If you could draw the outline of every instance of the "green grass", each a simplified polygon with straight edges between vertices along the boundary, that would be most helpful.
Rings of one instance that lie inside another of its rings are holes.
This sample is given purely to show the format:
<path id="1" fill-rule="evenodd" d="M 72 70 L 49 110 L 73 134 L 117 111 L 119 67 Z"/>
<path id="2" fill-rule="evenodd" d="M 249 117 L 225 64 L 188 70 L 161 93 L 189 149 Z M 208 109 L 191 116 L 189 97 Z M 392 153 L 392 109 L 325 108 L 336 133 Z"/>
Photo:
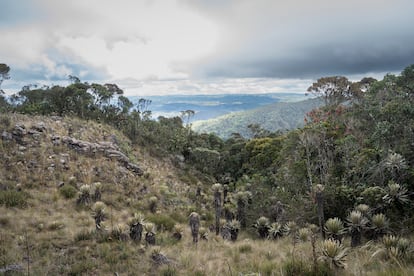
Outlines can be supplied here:
<path id="1" fill-rule="evenodd" d="M 8 208 L 13 207 L 23 208 L 27 207 L 28 203 L 27 200 L 29 196 L 28 193 L 20 191 L 12 190 L 0 190 L 0 205 L 3 205 Z"/>

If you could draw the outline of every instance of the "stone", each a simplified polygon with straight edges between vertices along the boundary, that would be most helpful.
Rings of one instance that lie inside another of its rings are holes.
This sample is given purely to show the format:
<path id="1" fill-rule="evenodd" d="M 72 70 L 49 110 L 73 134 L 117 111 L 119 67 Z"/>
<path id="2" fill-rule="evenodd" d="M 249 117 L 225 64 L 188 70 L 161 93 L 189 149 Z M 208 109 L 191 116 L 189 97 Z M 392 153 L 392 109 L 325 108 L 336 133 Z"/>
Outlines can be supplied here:
<path id="1" fill-rule="evenodd" d="M 35 125 L 31 127 L 34 130 L 38 132 L 44 132 L 46 131 L 46 127 L 44 122 L 40 122 Z"/>
<path id="2" fill-rule="evenodd" d="M 19 125 L 19 124 L 15 126 L 12 132 L 12 136 L 14 140 L 18 143 L 23 145 L 26 144 L 23 140 L 24 137 L 27 133 L 26 129 L 24 125 Z"/>
<path id="3" fill-rule="evenodd" d="M 13 138 L 12 134 L 6 131 L 3 131 L 1 136 L 3 141 L 9 141 L 13 140 Z"/>
<path id="4" fill-rule="evenodd" d="M 61 141 L 61 140 L 60 136 L 52 135 L 51 138 L 52 144 L 56 146 L 60 145 Z"/>

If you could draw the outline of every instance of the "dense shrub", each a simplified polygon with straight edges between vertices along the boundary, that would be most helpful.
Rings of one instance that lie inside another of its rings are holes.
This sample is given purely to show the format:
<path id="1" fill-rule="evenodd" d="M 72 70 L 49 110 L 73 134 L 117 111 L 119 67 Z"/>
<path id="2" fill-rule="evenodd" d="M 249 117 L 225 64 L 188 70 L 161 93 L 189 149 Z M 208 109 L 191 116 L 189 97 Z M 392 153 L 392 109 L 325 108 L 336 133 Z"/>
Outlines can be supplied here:
<path id="1" fill-rule="evenodd" d="M 68 199 L 74 198 L 75 197 L 77 193 L 77 189 L 71 185 L 64 185 L 63 187 L 59 189 L 60 194 L 65 198 Z"/>
<path id="2" fill-rule="evenodd" d="M 156 214 L 158 215 L 149 215 L 147 218 L 147 220 L 153 223 L 157 226 L 157 229 L 163 230 L 170 231 L 174 228 L 175 222 L 170 216 L 161 214 Z"/>

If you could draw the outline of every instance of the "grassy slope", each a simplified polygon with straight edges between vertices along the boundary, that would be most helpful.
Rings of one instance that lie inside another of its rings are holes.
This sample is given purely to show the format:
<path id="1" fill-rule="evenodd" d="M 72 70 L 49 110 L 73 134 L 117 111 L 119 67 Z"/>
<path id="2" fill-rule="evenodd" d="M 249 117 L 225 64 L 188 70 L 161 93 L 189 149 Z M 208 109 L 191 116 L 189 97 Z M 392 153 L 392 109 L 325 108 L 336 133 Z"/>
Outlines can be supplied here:
<path id="1" fill-rule="evenodd" d="M 193 129 L 198 132 L 215 133 L 221 137 L 228 138 L 233 133 L 239 133 L 248 138 L 251 134 L 247 126 L 250 124 L 260 124 L 262 128 L 272 131 L 283 130 L 281 131 L 297 128 L 303 126 L 305 114 L 321 104 L 321 100 L 316 99 L 307 100 L 298 102 L 280 102 L 264 106 L 256 109 L 228 114 L 214 119 L 203 121 L 198 121 L 193 124 Z"/>
<path id="2" fill-rule="evenodd" d="M 92 122 L 85 122 L 69 118 L 58 120 L 42 117 L 12 116 L 9 123 L 2 114 L 0 132 L 13 128 L 15 124 L 24 124 L 28 128 L 42 120 L 48 129 L 40 138 L 38 145 L 33 140 L 25 149 L 14 143 L 0 141 L 1 162 L 0 183 L 2 189 L 15 190 L 19 183 L 28 205 L 24 208 L 0 206 L 0 268 L 10 264 L 22 264 L 25 270 L 14 274 L 26 276 L 28 255 L 31 275 L 112 275 L 116 272 L 120 275 L 239 275 L 253 273 L 264 275 L 280 275 L 286 271 L 287 263 L 293 258 L 308 263 L 312 263 L 311 247 L 309 242 L 299 244 L 293 247 L 291 238 L 287 237 L 277 241 L 258 241 L 242 230 L 237 243 L 226 242 L 210 233 L 210 241 L 200 241 L 197 246 L 192 244 L 187 219 L 191 195 L 195 193 L 197 178 L 173 167 L 169 161 L 151 157 L 142 149 L 132 147 L 126 138 L 112 128 Z M 90 206 L 80 207 L 76 205 L 76 196 L 68 199 L 62 196 L 57 184 L 63 181 L 68 186 L 72 175 L 76 177 L 74 185 L 91 184 L 99 180 L 103 186 L 102 201 L 107 204 L 108 219 L 104 224 L 109 231 L 119 225 L 124 225 L 134 212 L 144 213 L 148 218 L 165 215 L 184 228 L 183 239 L 178 242 L 171 238 L 171 232 L 158 230 L 157 243 L 163 253 L 172 260 L 171 265 L 158 266 L 151 261 L 152 248 L 129 241 L 120 241 L 99 236 L 95 232 Z M 143 177 L 138 177 L 123 169 L 115 162 L 99 155 L 93 156 L 81 155 L 63 146 L 51 146 L 50 135 L 66 135 L 70 125 L 73 130 L 72 136 L 92 142 L 104 140 L 110 134 L 115 134 L 121 149 L 132 159 L 143 167 L 146 173 Z M 401 269 L 389 262 L 371 256 L 378 246 L 372 245 L 351 251 L 348 258 L 348 268 L 340 274 L 347 275 L 377 275 L 381 272 L 387 276 L 395 270 L 409 276 L 410 267 Z M 150 214 L 147 201 L 152 195 L 159 198 L 158 214 Z M 69 154 L 69 170 L 59 165 L 61 154 Z M 30 159 L 38 164 L 30 169 Z M 49 169 L 52 163 L 56 165 L 53 170 Z M 96 168 L 100 168 L 100 173 L 96 175 Z M 145 185 L 147 192 L 141 191 Z M 350 245 L 347 239 L 344 244 Z"/>

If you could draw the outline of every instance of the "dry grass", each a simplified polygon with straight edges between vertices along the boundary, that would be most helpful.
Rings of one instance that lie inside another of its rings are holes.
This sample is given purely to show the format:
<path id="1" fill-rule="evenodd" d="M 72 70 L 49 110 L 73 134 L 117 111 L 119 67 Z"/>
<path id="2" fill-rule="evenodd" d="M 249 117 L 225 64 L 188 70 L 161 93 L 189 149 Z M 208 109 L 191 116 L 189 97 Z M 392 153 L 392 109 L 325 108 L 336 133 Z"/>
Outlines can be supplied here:
<path id="1" fill-rule="evenodd" d="M 27 128 L 41 121 L 45 123 L 47 130 L 41 137 L 39 145 L 27 145 L 25 150 L 20 150 L 18 145 L 0 141 L 0 151 L 4 157 L 0 161 L 0 184 L 8 189 L 16 189 L 17 183 L 26 195 L 27 208 L 0 206 L 0 268 L 9 264 L 21 264 L 27 269 L 28 254 L 31 275 L 112 275 L 116 272 L 122 275 L 255 275 L 286 275 L 286 264 L 293 262 L 312 263 L 312 249 L 309 242 L 300 243 L 293 247 L 291 237 L 274 241 L 256 240 L 243 230 L 236 243 L 225 241 L 211 233 L 209 241 L 200 241 L 197 245 L 193 244 L 187 221 L 188 214 L 195 208 L 200 208 L 200 213 L 207 218 L 210 211 L 206 208 L 196 207 L 190 198 L 195 192 L 198 179 L 189 173 L 177 170 L 169 160 L 162 160 L 151 157 L 145 149 L 132 147 L 127 139 L 120 133 L 107 126 L 71 118 L 56 120 L 46 117 L 29 117 L 14 114 L 10 116 L 11 125 L 24 124 Z M 183 238 L 179 241 L 173 239 L 169 231 L 157 231 L 157 243 L 164 255 L 171 259 L 171 264 L 158 266 L 151 259 L 152 247 L 146 247 L 144 242 L 138 243 L 116 240 L 108 234 L 117 224 L 125 224 L 135 211 L 150 217 L 147 201 L 152 196 L 158 197 L 157 213 L 167 215 L 184 229 Z M 78 154 L 64 146 L 52 146 L 50 135 L 67 135 L 70 126 L 74 137 L 92 142 L 105 141 L 112 133 L 116 136 L 121 150 L 145 169 L 144 177 L 137 177 L 113 161 L 101 156 L 90 156 Z M 409 275 L 413 266 L 406 264 L 400 266 L 390 261 L 371 257 L 379 245 L 374 244 L 349 251 L 346 270 L 336 272 L 341 275 Z M 76 204 L 77 195 L 73 198 L 66 198 L 58 191 L 61 181 L 78 189 L 84 184 L 102 183 L 102 201 L 106 204 L 108 219 L 102 224 L 109 230 L 104 234 L 96 232 L 90 205 L 80 206 Z M 69 161 L 69 168 L 64 168 L 60 163 L 63 154 Z M 37 166 L 29 166 L 32 159 Z M 0 131 L 6 128 L 0 125 Z M 209 222 L 203 222 L 205 228 Z"/>

